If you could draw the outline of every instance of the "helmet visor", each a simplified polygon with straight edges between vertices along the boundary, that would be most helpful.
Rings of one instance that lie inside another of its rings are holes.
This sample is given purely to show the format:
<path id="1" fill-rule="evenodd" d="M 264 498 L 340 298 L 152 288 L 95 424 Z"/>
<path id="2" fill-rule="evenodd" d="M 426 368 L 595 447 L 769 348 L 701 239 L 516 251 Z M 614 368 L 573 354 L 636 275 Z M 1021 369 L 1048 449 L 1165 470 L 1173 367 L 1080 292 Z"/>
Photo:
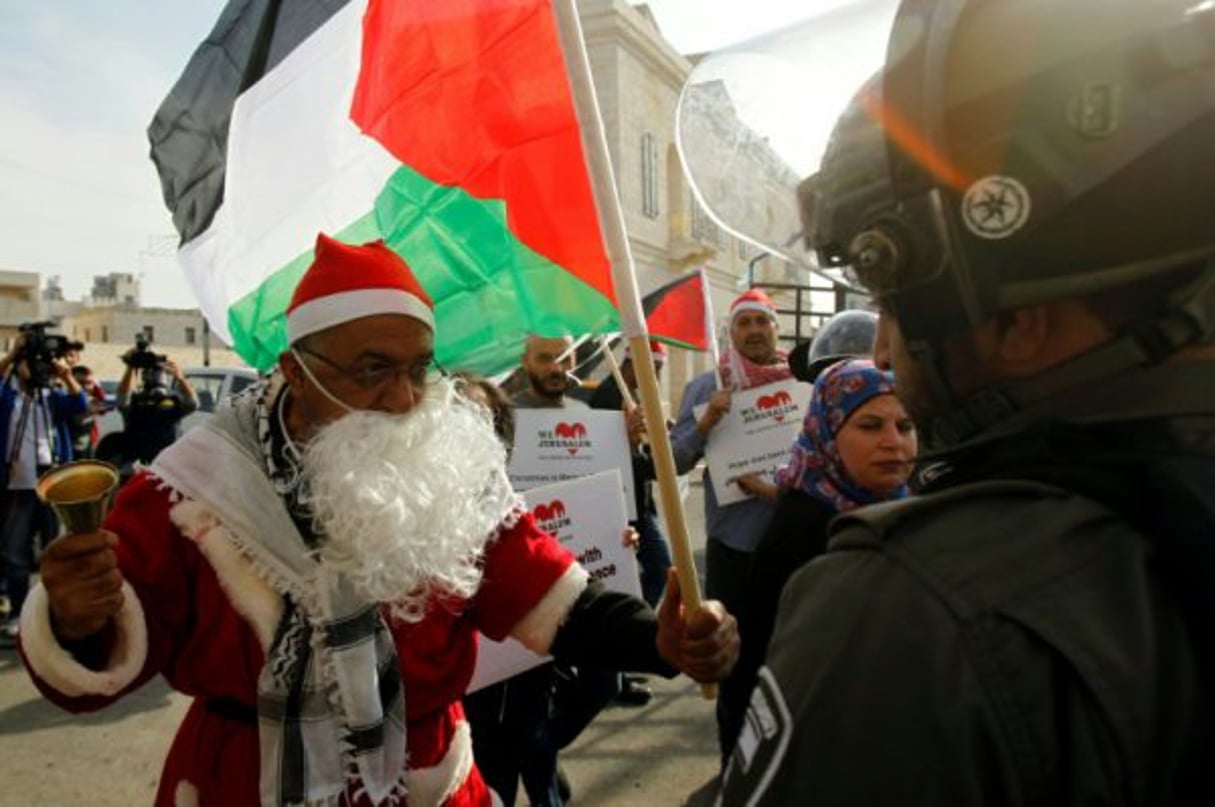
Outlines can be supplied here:
<path id="1" fill-rule="evenodd" d="M 676 136 L 681 161 L 696 202 L 719 226 L 745 242 L 851 286 L 840 262 L 806 238 L 819 229 L 816 217 L 835 217 L 835 210 L 798 202 L 813 194 L 838 123 L 887 60 L 889 37 L 899 0 L 847 0 L 817 3 L 814 16 L 798 24 L 709 54 L 696 65 L 682 93 L 677 111 Z M 877 176 L 887 168 L 878 153 L 879 163 L 868 167 Z M 881 134 L 875 125 L 876 147 L 882 146 Z"/>

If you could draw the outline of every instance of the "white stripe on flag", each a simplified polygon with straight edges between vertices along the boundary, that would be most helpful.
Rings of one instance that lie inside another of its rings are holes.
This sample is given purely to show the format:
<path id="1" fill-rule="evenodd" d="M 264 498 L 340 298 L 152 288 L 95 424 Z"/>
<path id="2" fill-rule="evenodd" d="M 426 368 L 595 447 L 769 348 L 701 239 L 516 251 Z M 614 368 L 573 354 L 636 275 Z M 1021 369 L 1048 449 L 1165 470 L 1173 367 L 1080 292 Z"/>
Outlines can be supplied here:
<path id="1" fill-rule="evenodd" d="M 224 202 L 207 231 L 182 248 L 179 259 L 213 328 L 228 343 L 227 309 L 300 254 L 312 248 L 317 232 L 335 233 L 369 212 L 375 197 L 400 164 L 376 142 L 360 133 L 349 114 L 361 60 L 362 24 L 367 0 L 352 0 L 236 101 L 229 133 Z"/>

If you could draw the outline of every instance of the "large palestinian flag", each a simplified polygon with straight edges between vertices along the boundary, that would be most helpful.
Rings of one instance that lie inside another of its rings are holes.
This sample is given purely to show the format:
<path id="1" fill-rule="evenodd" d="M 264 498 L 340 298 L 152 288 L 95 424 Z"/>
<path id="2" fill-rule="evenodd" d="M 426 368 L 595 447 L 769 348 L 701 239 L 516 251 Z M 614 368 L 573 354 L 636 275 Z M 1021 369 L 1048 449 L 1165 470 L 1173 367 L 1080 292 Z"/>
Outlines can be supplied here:
<path id="1" fill-rule="evenodd" d="M 254 366 L 267 369 L 286 345 L 284 310 L 296 282 L 312 259 L 311 248 L 318 230 L 352 243 L 382 238 L 406 259 L 436 303 L 438 359 L 446 364 L 492 373 L 517 363 L 525 333 L 594 333 L 618 329 L 609 264 L 602 243 L 553 9 L 549 0 L 230 0 L 209 38 L 199 47 L 149 127 L 152 155 L 181 240 L 180 259 L 212 328 Z"/>

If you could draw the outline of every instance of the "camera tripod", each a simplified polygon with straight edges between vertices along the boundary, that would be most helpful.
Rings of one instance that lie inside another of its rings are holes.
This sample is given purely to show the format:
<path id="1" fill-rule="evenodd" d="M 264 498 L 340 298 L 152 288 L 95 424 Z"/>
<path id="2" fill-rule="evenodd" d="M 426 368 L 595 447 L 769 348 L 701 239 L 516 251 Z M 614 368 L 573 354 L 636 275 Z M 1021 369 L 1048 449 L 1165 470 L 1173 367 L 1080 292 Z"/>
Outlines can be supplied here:
<path id="1" fill-rule="evenodd" d="M 50 388 L 40 384 L 32 384 L 28 390 L 18 378 L 18 388 L 17 395 L 20 408 L 16 425 L 9 437 L 6 467 L 10 480 L 15 471 L 28 429 L 33 428 L 36 475 L 46 468 L 38 460 L 37 451 L 38 421 L 41 420 L 48 442 L 50 454 L 50 466 L 56 465 L 63 460 L 54 438 L 54 424 L 46 394 Z M 14 367 L 3 380 L 6 385 L 12 385 L 16 372 Z"/>

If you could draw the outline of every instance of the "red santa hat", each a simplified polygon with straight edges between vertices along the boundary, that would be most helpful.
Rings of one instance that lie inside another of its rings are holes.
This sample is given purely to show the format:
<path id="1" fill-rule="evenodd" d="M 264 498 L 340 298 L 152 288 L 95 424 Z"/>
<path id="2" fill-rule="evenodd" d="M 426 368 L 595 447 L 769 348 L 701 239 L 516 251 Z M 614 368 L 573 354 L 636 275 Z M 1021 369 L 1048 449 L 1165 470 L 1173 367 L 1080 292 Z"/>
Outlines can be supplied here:
<path id="1" fill-rule="evenodd" d="M 294 344 L 303 337 L 359 318 L 380 314 L 400 314 L 420 320 L 433 331 L 435 327 L 433 303 L 403 259 L 380 240 L 360 245 L 345 244 L 320 233 L 317 237 L 314 260 L 296 287 L 286 313 L 289 344 Z"/>
<path id="2" fill-rule="evenodd" d="M 731 319 L 743 311 L 759 311 L 766 314 L 775 321 L 777 316 L 777 309 L 775 304 L 767 294 L 759 289 L 750 289 L 737 297 L 731 305 L 730 310 Z"/>
<path id="3" fill-rule="evenodd" d="M 650 353 L 655 364 L 659 364 L 664 363 L 668 355 L 668 350 L 664 343 L 654 340 L 649 340 Z M 631 346 L 625 345 L 624 359 L 631 359 Z"/>

